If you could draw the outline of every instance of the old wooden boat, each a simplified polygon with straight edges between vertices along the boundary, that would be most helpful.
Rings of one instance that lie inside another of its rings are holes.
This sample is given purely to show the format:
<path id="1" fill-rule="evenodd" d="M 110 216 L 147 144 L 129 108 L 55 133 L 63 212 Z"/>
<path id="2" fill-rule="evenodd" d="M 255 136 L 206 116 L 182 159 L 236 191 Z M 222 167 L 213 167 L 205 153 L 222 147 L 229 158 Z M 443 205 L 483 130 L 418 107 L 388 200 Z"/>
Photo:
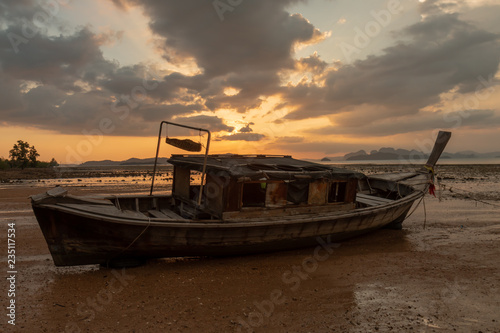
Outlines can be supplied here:
<path id="1" fill-rule="evenodd" d="M 32 206 L 56 266 L 95 264 L 123 265 L 153 258 L 188 256 L 227 256 L 284 250 L 313 246 L 326 241 L 335 242 L 387 226 L 399 228 L 416 200 L 423 197 L 432 181 L 433 169 L 451 134 L 447 132 L 440 132 L 435 147 L 425 166 L 414 172 L 383 174 L 368 176 L 341 168 L 294 159 L 289 156 L 239 155 L 208 155 L 209 137 L 204 155 L 172 155 L 169 161 L 173 166 L 174 177 L 171 194 L 153 194 L 154 178 L 149 195 L 117 195 L 98 197 L 85 197 L 73 196 L 60 187 L 32 196 Z M 199 148 L 188 141 L 183 146 Z M 158 147 L 162 136 L 162 126 L 160 126 Z"/>

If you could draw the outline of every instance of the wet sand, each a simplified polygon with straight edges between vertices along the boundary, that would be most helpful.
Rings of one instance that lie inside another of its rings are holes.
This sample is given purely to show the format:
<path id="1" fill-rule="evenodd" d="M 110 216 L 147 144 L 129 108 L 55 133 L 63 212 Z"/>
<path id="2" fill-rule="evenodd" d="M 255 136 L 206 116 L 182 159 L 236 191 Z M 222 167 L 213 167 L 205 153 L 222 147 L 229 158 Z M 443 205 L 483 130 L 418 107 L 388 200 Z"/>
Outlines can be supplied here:
<path id="1" fill-rule="evenodd" d="M 226 258 L 197 258 L 152 260 L 143 266 L 124 270 L 108 269 L 93 265 L 78 267 L 55 267 L 29 204 L 28 196 L 49 189 L 53 184 L 23 182 L 8 184 L 0 189 L 0 247 L 7 249 L 7 224 L 16 223 L 16 327 L 7 323 L 7 292 L 9 286 L 5 279 L 1 286 L 3 316 L 0 325 L 1 332 L 286 332 L 500 332 L 500 166 L 444 166 L 439 172 L 447 186 L 441 200 L 426 195 L 424 209 L 422 203 L 405 222 L 403 231 L 383 230 L 343 242 L 331 248 L 331 253 L 322 250 L 320 259 L 314 248 L 260 255 Z M 107 184 L 74 180 L 67 184 L 72 194 L 145 192 L 149 189 L 146 183 Z M 391 171 L 398 166 L 350 166 L 367 173 Z M 7 275 L 7 258 L 5 251 L 0 260 L 3 271 Z M 471 196 L 482 202 L 472 201 Z"/>

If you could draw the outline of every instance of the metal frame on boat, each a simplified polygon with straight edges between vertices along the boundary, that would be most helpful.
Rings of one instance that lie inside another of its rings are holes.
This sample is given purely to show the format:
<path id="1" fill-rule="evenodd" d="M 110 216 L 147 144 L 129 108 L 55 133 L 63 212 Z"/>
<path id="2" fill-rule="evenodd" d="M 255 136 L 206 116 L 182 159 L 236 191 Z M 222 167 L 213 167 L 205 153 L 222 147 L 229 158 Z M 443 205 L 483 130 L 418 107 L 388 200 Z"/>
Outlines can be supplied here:
<path id="1" fill-rule="evenodd" d="M 116 264 L 153 258 L 188 256 L 227 256 L 293 249 L 317 245 L 319 238 L 338 241 L 388 226 L 399 228 L 415 201 L 424 196 L 432 179 L 434 166 L 452 134 L 441 131 L 425 168 L 411 172 L 367 176 L 344 169 L 294 159 L 289 156 L 239 155 L 208 155 L 209 133 L 205 155 L 173 155 L 168 161 L 175 167 L 172 193 L 168 195 L 153 194 L 154 178 L 149 195 L 129 195 L 96 197 L 79 197 L 71 195 L 60 187 L 32 197 L 32 206 L 53 258 L 55 265 Z M 201 180 L 192 177 L 192 172 L 202 172 Z M 160 128 L 157 152 L 162 134 L 163 121 Z M 186 128 L 209 132 L 210 131 L 181 125 Z"/>

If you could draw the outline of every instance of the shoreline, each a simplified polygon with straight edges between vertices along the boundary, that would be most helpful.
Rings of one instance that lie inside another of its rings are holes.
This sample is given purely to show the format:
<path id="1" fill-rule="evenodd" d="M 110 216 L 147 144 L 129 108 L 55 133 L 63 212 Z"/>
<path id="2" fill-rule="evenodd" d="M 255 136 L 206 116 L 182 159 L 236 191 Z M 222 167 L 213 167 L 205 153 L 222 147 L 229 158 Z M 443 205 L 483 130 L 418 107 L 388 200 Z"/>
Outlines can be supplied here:
<path id="1" fill-rule="evenodd" d="M 33 194 L 40 193 L 43 188 L 52 188 L 58 186 L 62 186 L 71 190 L 80 190 L 87 192 L 119 193 L 124 190 L 133 190 L 129 193 L 145 193 L 150 189 L 152 177 L 152 170 L 147 166 L 129 166 L 118 168 L 113 167 L 105 168 L 74 168 L 61 172 L 54 170 L 34 169 L 20 170 L 0 170 L 0 189 L 4 191 L 18 187 L 33 187 Z M 437 165 L 436 170 L 436 175 L 438 179 L 437 190 L 441 189 L 440 195 L 458 197 L 481 200 L 500 200 L 500 164 L 461 165 Z M 392 164 L 387 165 L 361 164 L 350 164 L 337 166 L 370 175 L 372 174 L 383 173 L 413 171 L 420 167 Z M 157 169 L 155 186 L 155 190 L 164 192 L 170 190 L 172 185 L 172 173 L 173 169 L 171 165 L 162 165 Z"/>
<path id="2" fill-rule="evenodd" d="M 7 183 L 22 180 L 44 179 L 87 178 L 114 177 L 128 177 L 151 176 L 153 168 L 149 166 L 126 166 L 118 168 L 113 166 L 108 167 L 65 167 L 43 168 L 27 168 L 23 170 L 15 169 L 0 170 L 0 183 Z M 172 171 L 172 166 L 168 165 L 160 165 L 156 168 L 158 173 Z"/>

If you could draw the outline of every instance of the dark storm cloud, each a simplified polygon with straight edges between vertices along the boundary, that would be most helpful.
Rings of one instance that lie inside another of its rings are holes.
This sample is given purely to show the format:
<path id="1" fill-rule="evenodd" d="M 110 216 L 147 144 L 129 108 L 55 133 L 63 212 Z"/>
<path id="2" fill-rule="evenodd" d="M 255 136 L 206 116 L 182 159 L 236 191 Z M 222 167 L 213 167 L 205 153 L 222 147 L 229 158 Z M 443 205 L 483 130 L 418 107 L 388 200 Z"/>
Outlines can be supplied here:
<path id="1" fill-rule="evenodd" d="M 158 120 L 168 120 L 175 116 L 188 114 L 205 110 L 205 106 L 193 101 L 196 94 L 180 94 L 181 89 L 204 90 L 203 82 L 193 77 L 186 77 L 178 73 L 163 76 L 140 64 L 121 68 L 117 62 L 105 60 L 100 47 L 115 36 L 96 35 L 87 28 L 82 28 L 69 35 L 49 36 L 40 31 L 27 36 L 23 28 L 33 11 L 27 11 L 25 20 L 10 20 L 4 30 L 0 31 L 0 115 L 4 124 L 26 125 L 71 134 L 87 132 L 100 128 L 100 122 L 104 119 L 111 119 L 113 131 L 106 134 L 121 135 L 150 135 Z M 20 3 L 16 3 L 1 15 L 14 12 L 22 13 Z M 20 42 L 13 44 L 12 40 Z"/>
<path id="2" fill-rule="evenodd" d="M 99 48 L 101 41 L 93 34 L 84 28 L 68 36 L 49 37 L 40 33 L 33 36 L 24 43 L 18 45 L 19 49 L 17 53 L 9 40 L 10 35 L 20 33 L 22 37 L 22 27 L 12 23 L 4 31 L 0 31 L 0 85 L 6 88 L 0 90 L 0 114 L 4 122 L 55 130 L 65 133 L 73 133 L 81 131 L 82 127 L 98 120 L 105 109 L 109 110 L 111 98 L 107 92 L 96 90 L 94 86 L 96 77 L 102 75 L 106 75 L 114 70 L 115 64 L 105 60 Z M 84 90 L 81 85 L 87 85 Z"/>
<path id="3" fill-rule="evenodd" d="M 280 68 L 292 68 L 294 63 L 291 54 L 292 47 L 298 42 L 307 42 L 319 36 L 319 31 L 300 15 L 291 15 L 284 10 L 285 6 L 298 1 L 288 0 L 271 1 L 265 0 L 244 1 L 228 14 L 222 23 L 211 1 L 188 0 L 180 1 L 148 0 L 136 0 L 132 2 L 143 6 L 147 15 L 151 18 L 150 26 L 153 32 L 165 38 L 164 45 L 165 56 L 171 61 L 178 57 L 192 57 L 209 77 L 219 76 L 231 73 L 268 70 L 273 72 Z"/>
<path id="4" fill-rule="evenodd" d="M 216 116 L 198 115 L 197 116 L 185 117 L 176 117 L 174 121 L 177 121 L 183 124 L 186 124 L 194 127 L 198 127 L 202 128 L 207 129 L 213 132 L 218 132 L 222 131 L 231 132 L 234 130 L 234 127 L 226 125 L 222 119 Z"/>
<path id="5" fill-rule="evenodd" d="M 38 9 L 39 11 L 38 2 L 35 0 L 3 0 L 0 4 L 0 22 L 4 21 L 9 22 L 19 21 L 25 18 L 31 18 Z"/>
<path id="6" fill-rule="evenodd" d="M 16 36 L 22 36 L 21 30 L 16 27 L 12 27 L 0 33 L 0 40 L 5 41 L 0 46 L 0 62 L 5 75 L 22 80 L 36 81 L 42 84 L 51 85 L 66 91 L 77 91 L 81 89 L 74 85 L 76 80 L 84 80 L 92 84 L 98 76 L 107 75 L 113 72 L 117 65 L 104 59 L 100 49 L 101 41 L 98 37 L 85 28 L 70 36 L 49 37 L 39 34 L 19 45 L 19 51 L 15 52 L 11 44 L 7 42 L 8 36 L 12 36 L 17 31 Z"/>
<path id="7" fill-rule="evenodd" d="M 239 133 L 238 133 L 222 136 L 216 139 L 219 141 L 223 140 L 226 141 L 259 141 L 267 137 L 266 136 L 266 135 L 258 133 L 254 133 L 252 128 L 249 126 L 256 125 L 252 122 L 251 122 L 249 123 L 248 123 L 243 127 L 239 129 Z"/>
<path id="8" fill-rule="evenodd" d="M 153 32 L 164 38 L 162 48 L 164 57 L 172 62 L 193 59 L 203 73 L 197 79 L 205 84 L 204 90 L 198 87 L 197 91 L 206 101 L 206 106 L 211 110 L 227 108 L 243 112 L 261 105 L 260 96 L 272 95 L 277 92 L 280 84 L 279 73 L 282 69 L 294 69 L 293 48 L 298 43 L 311 43 L 322 38 L 321 32 L 299 14 L 291 15 L 284 8 L 297 0 L 283 0 L 275 1 L 259 0 L 248 2 L 243 2 L 226 15 L 224 21 L 221 21 L 211 1 L 200 2 L 196 0 L 179 1 L 133 0 L 127 2 L 142 6 L 151 20 L 150 25 Z M 223 91 L 227 86 L 240 90 L 236 96 L 226 96 Z M 316 66 L 322 64 L 310 64 Z"/>
<path id="9" fill-rule="evenodd" d="M 114 120 L 114 135 L 148 135 L 147 131 L 154 126 L 149 123 L 180 117 L 189 121 L 202 120 L 201 116 L 187 117 L 198 112 L 226 108 L 243 112 L 261 105 L 261 96 L 271 95 L 278 91 L 280 83 L 279 72 L 284 69 L 294 69 L 293 48 L 298 43 L 309 43 L 321 37 L 321 33 L 301 15 L 291 15 L 283 9 L 296 0 L 266 1 L 262 0 L 243 3 L 221 21 L 211 2 L 189 1 L 113 1 L 120 11 L 139 4 L 149 17 L 151 30 L 163 40 L 161 47 L 165 58 L 174 63 L 191 59 L 203 72 L 192 76 L 175 72 L 157 73 L 140 64 L 125 66 L 104 58 L 101 47 L 120 36 L 113 33 L 97 35 L 88 28 L 80 28 L 71 33 L 64 32 L 59 35 L 48 35 L 46 27 L 35 24 L 35 15 L 44 11 L 43 3 L 34 0 L 14 1 L 1 2 L 3 28 L 0 32 L 0 80 L 2 103 L 0 110 L 2 120 L 8 123 L 23 124 L 70 133 L 78 133 L 87 128 L 96 128 L 103 117 Z M 206 120 L 213 130 L 230 131 L 234 128 L 225 125 L 220 118 L 207 116 Z M 232 96 L 225 94 L 225 89 L 231 87 L 239 92 Z M 262 138 L 257 134 L 247 137 L 253 140 Z M 30 35 L 26 36 L 27 27 L 34 29 Z"/>
<path id="10" fill-rule="evenodd" d="M 21 80 L 13 80 L 6 77 L 2 74 L 0 68 L 0 115 L 2 116 L 1 121 L 8 121 L 10 117 L 23 107 L 23 95 L 21 91 L 23 83 Z"/>
<path id="11" fill-rule="evenodd" d="M 453 112 L 445 113 L 441 111 L 420 113 L 398 119 L 379 117 L 380 119 L 358 122 L 350 125 L 341 118 L 335 121 L 341 126 L 318 128 L 304 131 L 304 133 L 312 134 L 325 135 L 339 134 L 360 137 L 382 136 L 399 134 L 417 131 L 423 131 L 435 128 L 447 129 L 462 128 L 494 128 L 500 126 L 500 116 L 496 115 L 495 110 L 462 110 Z M 367 119 L 369 115 L 359 115 L 363 119 Z"/>
<path id="12" fill-rule="evenodd" d="M 362 105 L 382 106 L 392 110 L 393 115 L 414 114 L 420 109 L 440 101 L 440 94 L 457 87 L 461 93 L 473 92 L 479 83 L 478 76 L 486 79 L 497 72 L 500 59 L 500 36 L 477 28 L 471 24 L 461 21 L 456 14 L 433 16 L 424 21 L 410 26 L 401 32 L 401 36 L 407 40 L 385 49 L 383 54 L 356 61 L 353 65 L 342 66 L 336 70 L 331 70 L 324 76 L 325 86 L 320 88 L 305 82 L 284 91 L 284 98 L 292 104 L 297 106 L 297 110 L 287 115 L 287 119 L 301 119 L 336 113 L 351 110 Z"/>
<path id="13" fill-rule="evenodd" d="M 212 111 L 221 108 L 233 109 L 239 112 L 243 113 L 251 109 L 258 108 L 262 102 L 261 96 L 271 96 L 279 91 L 280 80 L 277 74 L 279 68 L 274 71 L 260 71 L 233 73 L 227 75 L 219 80 L 218 85 L 221 90 L 217 92 L 213 91 L 212 94 L 203 94 L 207 100 L 206 104 Z M 223 87 L 232 87 L 239 90 L 238 95 L 230 96 L 224 94 Z"/>

